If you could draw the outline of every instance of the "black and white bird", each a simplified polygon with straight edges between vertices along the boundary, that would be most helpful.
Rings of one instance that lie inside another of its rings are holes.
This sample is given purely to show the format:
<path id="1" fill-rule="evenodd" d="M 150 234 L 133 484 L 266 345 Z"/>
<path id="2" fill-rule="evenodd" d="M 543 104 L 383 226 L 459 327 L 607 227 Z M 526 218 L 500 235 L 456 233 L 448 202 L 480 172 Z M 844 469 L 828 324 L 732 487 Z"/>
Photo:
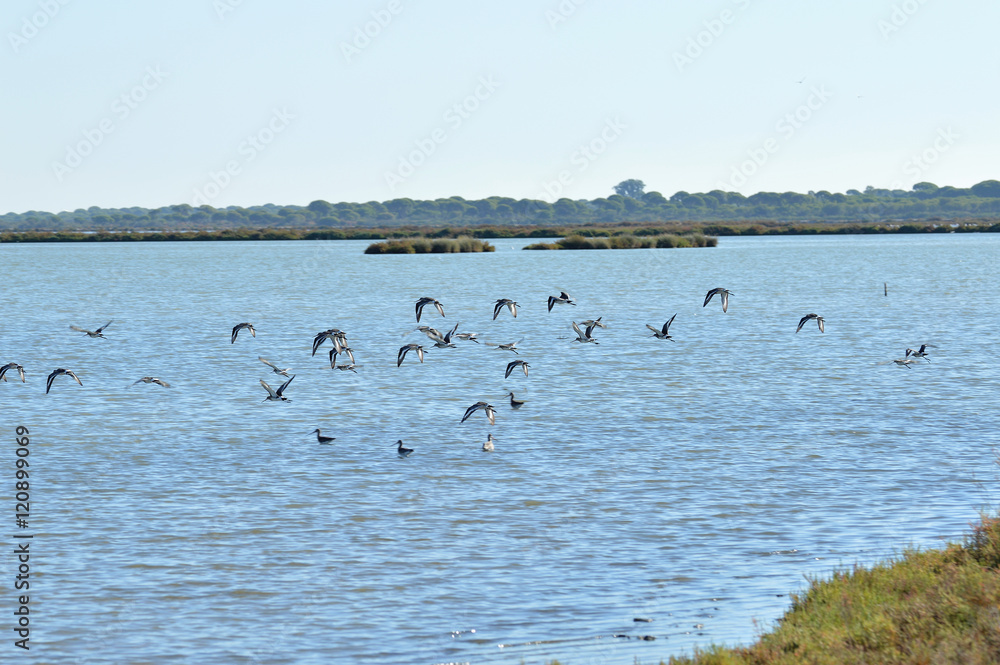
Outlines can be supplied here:
<path id="1" fill-rule="evenodd" d="M 648 324 L 645 324 L 647 328 L 652 331 L 654 336 L 658 339 L 665 339 L 673 341 L 672 337 L 668 332 L 670 326 L 676 317 L 676 312 L 659 330 Z"/>
<path id="2" fill-rule="evenodd" d="M 407 457 L 415 451 L 411 448 L 407 448 L 403 446 L 402 440 L 398 440 L 396 443 L 398 456 L 401 458 Z"/>
<path id="3" fill-rule="evenodd" d="M 346 346 L 341 346 L 335 345 L 333 349 L 329 352 L 329 356 L 331 368 L 335 368 L 337 366 L 336 362 L 337 356 L 342 354 L 349 357 L 352 365 L 356 362 L 351 348 Z"/>
<path id="4" fill-rule="evenodd" d="M 95 338 L 106 338 L 102 333 L 103 330 L 113 323 L 113 320 L 100 327 L 93 331 L 86 330 L 76 326 L 71 325 L 70 328 L 75 331 L 85 333 L 88 337 Z"/>
<path id="5" fill-rule="evenodd" d="M 335 365 L 333 368 L 343 371 L 350 371 L 357 374 L 356 368 L 361 367 L 361 365 L 357 365 L 352 363 L 350 364 L 345 364 Z"/>
<path id="6" fill-rule="evenodd" d="M 799 332 L 805 324 L 811 320 L 816 320 L 821 333 L 825 332 L 824 325 L 824 318 L 814 313 L 810 313 L 802 317 L 799 322 L 795 332 Z"/>
<path id="7" fill-rule="evenodd" d="M 442 335 L 436 329 L 432 335 L 431 332 L 427 332 L 428 337 L 433 341 L 436 348 L 455 348 L 456 345 L 451 341 L 460 324 L 456 324 L 450 331 Z"/>
<path id="8" fill-rule="evenodd" d="M 170 384 L 156 377 L 147 376 L 138 380 L 128 387 L 131 387 L 140 383 L 155 384 L 168 388 L 170 387 Z"/>
<path id="9" fill-rule="evenodd" d="M 319 428 L 310 433 L 315 433 L 319 444 L 328 444 L 335 440 L 335 437 L 323 436 Z"/>
<path id="10" fill-rule="evenodd" d="M 606 330 L 608 326 L 602 322 L 603 317 L 599 317 L 595 320 L 591 320 L 581 321 L 579 325 L 586 327 L 598 327 Z"/>
<path id="11" fill-rule="evenodd" d="M 11 370 L 16 370 L 17 373 L 22 382 L 25 382 L 25 377 L 23 367 L 16 363 L 8 363 L 0 367 L 0 380 L 7 381 L 5 374 Z"/>
<path id="12" fill-rule="evenodd" d="M 578 336 L 573 341 L 585 343 L 593 343 L 598 344 L 597 340 L 592 337 L 592 332 L 595 325 L 593 322 L 584 329 L 583 331 L 576 322 L 572 322 L 572 327 Z"/>
<path id="13" fill-rule="evenodd" d="M 509 377 L 511 373 L 519 367 L 523 370 L 524 375 L 527 377 L 528 375 L 528 369 L 530 366 L 526 361 L 520 360 L 516 360 L 511 362 L 507 365 L 505 374 L 505 378 Z"/>
<path id="14" fill-rule="evenodd" d="M 914 358 L 924 358 L 928 362 L 930 362 L 929 355 L 925 350 L 928 346 L 934 346 L 930 344 L 922 344 L 917 351 L 908 347 L 905 353 L 905 357 L 908 358 L 912 356 Z"/>
<path id="15" fill-rule="evenodd" d="M 519 409 L 526 402 L 519 400 L 515 399 L 514 392 L 508 392 L 512 409 Z"/>
<path id="16" fill-rule="evenodd" d="M 502 309 L 506 306 L 515 319 L 517 316 L 517 303 L 510 299 L 503 298 L 496 300 L 494 308 L 493 320 L 495 320 Z"/>
<path id="17" fill-rule="evenodd" d="M 454 336 L 455 338 L 464 340 L 471 341 L 478 344 L 480 343 L 477 338 L 477 333 L 456 333 Z"/>
<path id="18" fill-rule="evenodd" d="M 710 290 L 706 295 L 703 305 L 704 308 L 707 305 L 715 295 L 719 294 L 722 302 L 723 313 L 727 312 L 729 295 L 733 293 L 723 287 L 717 287 Z"/>
<path id="19" fill-rule="evenodd" d="M 424 307 L 429 304 L 433 304 L 441 316 L 444 317 L 445 315 L 442 304 L 435 299 L 427 297 L 422 297 L 417 301 L 415 305 L 416 321 L 419 323 L 422 312 Z"/>
<path id="20" fill-rule="evenodd" d="M 314 337 L 312 345 L 312 356 L 314 356 L 319 347 L 328 339 L 332 341 L 335 349 L 342 347 L 347 345 L 346 338 L 346 333 L 336 328 L 333 328 L 317 333 Z"/>
<path id="21" fill-rule="evenodd" d="M 239 332 L 244 329 L 248 329 L 252 336 L 255 337 L 255 330 L 252 324 L 247 322 L 244 322 L 234 326 L 232 330 L 231 343 L 235 343 Z"/>
<path id="22" fill-rule="evenodd" d="M 424 350 L 421 345 L 414 343 L 405 345 L 399 349 L 397 359 L 397 367 L 399 367 L 408 352 L 412 350 L 415 350 L 421 363 L 423 363 L 424 355 Z"/>
<path id="23" fill-rule="evenodd" d="M 892 362 L 898 366 L 905 367 L 910 370 L 912 365 L 918 362 L 915 358 L 906 357 L 901 359 L 894 359 Z"/>
<path id="24" fill-rule="evenodd" d="M 466 419 L 470 417 L 475 412 L 478 410 L 483 409 L 491 425 L 495 425 L 495 411 L 494 407 L 486 402 L 481 401 L 474 404 L 467 409 L 460 423 L 464 423 Z"/>
<path id="25" fill-rule="evenodd" d="M 523 338 L 511 343 L 501 344 L 488 344 L 494 346 L 501 350 L 508 350 L 520 355 L 515 346 L 523 340 Z"/>
<path id="26" fill-rule="evenodd" d="M 487 441 L 483 443 L 482 447 L 482 451 L 487 452 L 494 452 L 494 441 L 493 436 L 490 432 L 488 435 Z"/>
<path id="27" fill-rule="evenodd" d="M 561 292 L 559 296 L 548 296 L 548 311 L 551 311 L 554 305 L 559 304 L 564 304 L 577 305 L 566 292 Z"/>
<path id="28" fill-rule="evenodd" d="M 54 379 L 58 376 L 64 374 L 73 378 L 78 384 L 82 386 L 82 382 L 76 374 L 72 371 L 61 368 L 57 368 L 48 375 L 46 383 L 46 394 L 48 394 Z"/>
<path id="29" fill-rule="evenodd" d="M 258 360 L 271 368 L 274 373 L 284 376 L 289 376 L 288 372 L 291 368 L 282 369 L 270 361 L 258 355 Z"/>
<path id="30" fill-rule="evenodd" d="M 291 401 L 283 395 L 284 391 L 295 377 L 293 374 L 289 379 L 282 384 L 277 390 L 272 389 L 262 378 L 260 381 L 261 386 L 268 392 L 268 396 L 261 401 Z"/>

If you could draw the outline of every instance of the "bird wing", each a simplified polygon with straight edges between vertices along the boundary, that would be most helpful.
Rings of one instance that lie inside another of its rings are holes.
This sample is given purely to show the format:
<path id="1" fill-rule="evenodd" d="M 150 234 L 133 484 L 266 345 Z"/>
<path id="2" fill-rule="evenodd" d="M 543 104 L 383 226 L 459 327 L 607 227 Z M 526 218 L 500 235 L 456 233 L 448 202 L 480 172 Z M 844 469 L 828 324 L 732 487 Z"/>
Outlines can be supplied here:
<path id="1" fill-rule="evenodd" d="M 477 403 L 467 408 L 465 413 L 460 422 L 461 423 L 465 422 L 466 419 L 479 408 L 481 404 Z"/>
<path id="2" fill-rule="evenodd" d="M 268 392 L 270 397 L 276 397 L 278 396 L 272 388 L 270 387 L 268 383 L 261 379 L 260 382 L 261 386 Z"/>
<path id="3" fill-rule="evenodd" d="M 707 292 L 703 305 L 704 308 L 709 303 L 712 298 L 719 290 L 718 288 L 715 288 L 710 290 Z"/>
<path id="4" fill-rule="evenodd" d="M 50 373 L 47 378 L 46 385 L 46 393 L 47 395 L 51 387 L 53 381 L 56 376 L 63 372 L 58 369 Z"/>
<path id="5" fill-rule="evenodd" d="M 578 337 L 582 340 L 586 339 L 586 337 L 576 322 L 572 322 L 572 326 L 573 330 L 577 333 Z"/>
<path id="6" fill-rule="evenodd" d="M 258 356 L 258 360 L 270 367 L 276 371 L 279 371 L 279 369 L 275 364 L 260 356 Z"/>
<path id="7" fill-rule="evenodd" d="M 529 366 L 527 362 L 523 362 L 521 366 L 525 376 L 527 377 L 528 375 L 528 368 Z"/>
<path id="8" fill-rule="evenodd" d="M 407 352 L 408 352 L 410 348 L 409 344 L 400 348 L 398 353 L 397 360 L 397 367 L 399 367 L 404 359 Z"/>
<path id="9" fill-rule="evenodd" d="M 807 314 L 807 316 L 802 317 L 799 322 L 795 332 L 799 332 L 799 331 L 809 319 L 810 318 Z"/>
<path id="10" fill-rule="evenodd" d="M 504 304 L 502 300 L 498 300 L 495 304 L 493 318 L 494 321 L 497 317 Z"/>
<path id="11" fill-rule="evenodd" d="M 92 331 L 89 331 L 73 325 L 71 325 L 70 328 L 72 330 L 89 334 Z"/>
<path id="12" fill-rule="evenodd" d="M 22 366 L 18 365 L 17 366 L 18 374 L 20 379 L 24 382 L 25 382 L 25 376 L 24 371 Z"/>
<path id="13" fill-rule="evenodd" d="M 6 372 L 13 367 L 13 363 L 0 367 L 0 380 L 2 380 L 6 381 L 5 376 Z"/>
<path id="14" fill-rule="evenodd" d="M 160 379 L 154 377 L 153 382 L 167 388 L 171 387 L 170 386 L 170 384 Z"/>
<path id="15" fill-rule="evenodd" d="M 822 332 L 820 333 L 825 332 L 824 325 L 824 321 L 823 317 L 817 317 L 817 321 L 819 329 Z"/>
<path id="16" fill-rule="evenodd" d="M 676 312 L 664 325 L 662 329 L 662 333 L 667 336 L 669 328 L 673 321 L 676 317 Z"/>
<path id="17" fill-rule="evenodd" d="M 491 405 L 487 404 L 484 408 L 488 419 L 491 425 L 495 425 L 495 410 Z"/>
<path id="18" fill-rule="evenodd" d="M 445 315 L 442 304 L 439 302 L 435 300 L 434 303 L 437 310 L 443 318 Z"/>
<path id="19" fill-rule="evenodd" d="M 351 349 L 347 347 L 343 347 L 342 351 L 348 355 L 348 356 L 351 360 L 351 364 L 355 364 L 355 358 L 354 358 L 352 349 Z"/>
<path id="20" fill-rule="evenodd" d="M 275 394 L 280 397 L 284 391 L 291 382 L 295 377 L 295 375 L 293 375 L 278 388 Z"/>
<path id="21" fill-rule="evenodd" d="M 724 313 L 727 312 L 728 306 L 728 302 L 729 292 L 724 290 L 723 290 L 721 294 L 722 300 L 722 304 Z"/>
<path id="22" fill-rule="evenodd" d="M 73 371 L 67 370 L 64 373 L 72 377 L 78 384 L 82 386 L 82 382 L 79 378 Z"/>
<path id="23" fill-rule="evenodd" d="M 588 326 L 585 330 L 585 339 L 592 339 L 592 330 L 599 324 L 596 322 Z"/>
<path id="24" fill-rule="evenodd" d="M 419 361 L 423 364 L 424 358 L 424 350 L 422 346 L 417 346 L 416 349 L 418 356 Z"/>
<path id="25" fill-rule="evenodd" d="M 231 343 L 235 343 L 239 331 L 243 326 L 243 324 L 237 324 L 239 325 L 233 327 L 232 332 Z"/>
<path id="26" fill-rule="evenodd" d="M 518 361 L 513 361 L 509 363 L 508 364 L 506 368 L 505 377 L 506 378 L 508 378 L 511 373 L 516 366 L 518 365 Z"/>
<path id="27" fill-rule="evenodd" d="M 95 332 L 97 333 L 101 333 L 102 331 L 113 323 L 113 320 L 107 323 L 99 328 L 97 328 Z"/>
<path id="28" fill-rule="evenodd" d="M 507 302 L 507 306 L 515 319 L 517 315 L 517 303 L 512 301 Z"/>
<path id="29" fill-rule="evenodd" d="M 416 321 L 419 323 L 423 307 L 426 303 L 425 299 L 422 298 L 416 302 L 415 307 Z"/>
<path id="30" fill-rule="evenodd" d="M 661 330 L 658 329 L 648 324 L 645 324 L 647 328 L 656 334 L 661 334 Z"/>
<path id="31" fill-rule="evenodd" d="M 548 299 L 548 311 L 552 311 L 551 310 L 557 300 L 557 297 L 553 296 L 549 296 Z"/>

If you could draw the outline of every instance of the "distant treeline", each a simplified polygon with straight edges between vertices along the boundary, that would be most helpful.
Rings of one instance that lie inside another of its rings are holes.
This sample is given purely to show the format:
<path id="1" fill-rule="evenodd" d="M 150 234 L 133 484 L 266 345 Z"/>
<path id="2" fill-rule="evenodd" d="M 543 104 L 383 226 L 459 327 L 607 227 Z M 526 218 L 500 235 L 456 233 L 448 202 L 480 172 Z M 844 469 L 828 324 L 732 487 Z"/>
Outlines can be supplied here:
<path id="1" fill-rule="evenodd" d="M 40 231 L 13 232 L 0 230 L 0 243 L 182 241 L 308 240 L 341 240 L 348 239 L 381 240 L 412 238 L 564 238 L 570 236 L 593 238 L 664 236 L 690 237 L 694 234 L 723 236 L 842 234 L 940 233 L 1000 232 L 1000 221 L 981 219 L 947 223 L 923 222 L 900 224 L 884 222 L 866 224 L 788 223 L 772 220 L 750 223 L 679 224 L 675 223 L 647 224 L 616 223 L 599 226 L 566 225 L 562 226 L 509 226 L 366 228 L 328 230 L 278 229 L 254 229 L 242 228 L 213 231 L 122 232 Z"/>
<path id="2" fill-rule="evenodd" d="M 1000 219 L 1000 180 L 987 180 L 968 188 L 942 187 L 926 182 L 916 184 L 910 191 L 881 189 L 849 190 L 845 193 L 815 192 L 760 192 L 750 196 L 718 190 L 702 193 L 677 192 L 668 198 L 656 191 L 645 192 L 642 180 L 627 180 L 615 187 L 616 195 L 590 200 L 560 199 L 554 202 L 494 196 L 474 201 L 456 197 L 432 200 L 395 199 L 382 202 L 351 203 L 317 200 L 306 206 L 264 206 L 218 208 L 183 204 L 151 209 L 137 207 L 108 209 L 96 207 L 57 213 L 33 211 L 0 215 L 0 231 L 210 231 L 257 229 L 340 230 L 360 228 L 518 226 L 579 226 L 623 223 L 699 225 L 734 222 L 746 223 L 783 222 L 876 224 L 880 222 L 929 221 L 948 222 L 967 219 Z"/>

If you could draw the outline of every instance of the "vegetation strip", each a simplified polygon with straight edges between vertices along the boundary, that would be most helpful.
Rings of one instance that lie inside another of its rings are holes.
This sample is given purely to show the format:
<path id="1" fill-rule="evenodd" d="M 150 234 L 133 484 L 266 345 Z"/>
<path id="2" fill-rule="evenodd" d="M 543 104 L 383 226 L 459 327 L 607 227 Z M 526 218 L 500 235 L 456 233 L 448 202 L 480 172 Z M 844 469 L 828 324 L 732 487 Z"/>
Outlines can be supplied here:
<path id="1" fill-rule="evenodd" d="M 486 241 L 464 236 L 453 239 L 447 238 L 429 238 L 423 237 L 398 240 L 389 240 L 371 244 L 365 249 L 365 254 L 409 254 L 442 253 L 493 252 L 496 248 Z"/>

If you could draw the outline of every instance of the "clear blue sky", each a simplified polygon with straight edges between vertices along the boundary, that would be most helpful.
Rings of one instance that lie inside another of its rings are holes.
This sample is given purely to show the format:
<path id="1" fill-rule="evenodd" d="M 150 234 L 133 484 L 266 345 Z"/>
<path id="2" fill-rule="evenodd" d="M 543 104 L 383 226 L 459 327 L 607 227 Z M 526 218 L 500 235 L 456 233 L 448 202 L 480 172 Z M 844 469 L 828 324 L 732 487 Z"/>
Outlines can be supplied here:
<path id="1" fill-rule="evenodd" d="M 798 0 L 634 1 L 580 0 L 280 2 L 260 0 L 176 0 L 172 2 L 5 0 L 1 11 L 0 79 L 5 95 L 0 110 L 0 212 L 208 203 L 214 206 L 437 198 L 441 197 L 590 198 L 610 195 L 614 184 L 633 177 L 665 195 L 721 188 L 741 192 L 909 188 L 920 180 L 963 187 L 999 176 L 1000 49 L 994 46 L 1000 6 L 995 0 L 845 0 L 835 3 Z"/>

